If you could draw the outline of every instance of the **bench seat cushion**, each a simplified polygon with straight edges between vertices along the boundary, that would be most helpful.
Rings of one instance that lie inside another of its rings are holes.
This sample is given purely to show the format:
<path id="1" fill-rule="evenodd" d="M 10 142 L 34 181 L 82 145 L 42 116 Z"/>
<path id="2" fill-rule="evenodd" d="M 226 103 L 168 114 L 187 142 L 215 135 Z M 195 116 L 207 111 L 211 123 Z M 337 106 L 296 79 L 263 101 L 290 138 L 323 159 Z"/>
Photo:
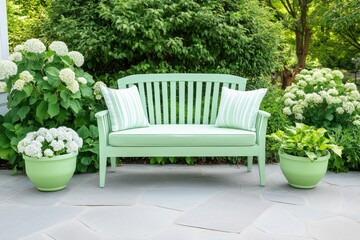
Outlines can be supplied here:
<path id="1" fill-rule="evenodd" d="M 185 124 L 173 125 L 165 125 L 151 125 L 147 128 L 129 129 L 121 131 L 113 132 L 109 134 L 109 143 L 113 146 L 161 146 L 168 147 L 172 146 L 187 147 L 195 146 L 199 147 L 206 146 L 247 146 L 254 145 L 256 140 L 256 133 L 249 131 L 237 129 L 223 128 L 216 127 L 213 125 L 189 125 Z"/>

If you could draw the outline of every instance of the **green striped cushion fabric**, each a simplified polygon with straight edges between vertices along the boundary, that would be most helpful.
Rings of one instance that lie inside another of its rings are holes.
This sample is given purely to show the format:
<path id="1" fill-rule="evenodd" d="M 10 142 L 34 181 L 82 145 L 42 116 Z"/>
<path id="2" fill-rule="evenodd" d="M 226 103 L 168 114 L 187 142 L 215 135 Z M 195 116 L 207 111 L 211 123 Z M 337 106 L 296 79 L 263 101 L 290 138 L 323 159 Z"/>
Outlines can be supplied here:
<path id="1" fill-rule="evenodd" d="M 222 87 L 222 92 L 219 109 L 218 115 L 214 126 L 221 127 L 236 128 L 245 130 L 256 131 L 255 126 L 256 118 L 261 102 L 267 91 L 265 88 L 251 91 L 241 91 L 230 89 L 226 87 Z"/>
<path id="2" fill-rule="evenodd" d="M 110 116 L 111 121 L 112 131 L 118 131 L 133 128 L 148 127 L 149 125 L 148 119 L 146 118 L 145 113 L 143 108 L 138 90 L 136 86 L 131 87 L 126 89 L 112 89 L 105 87 L 101 87 L 101 91 L 108 109 Z"/>

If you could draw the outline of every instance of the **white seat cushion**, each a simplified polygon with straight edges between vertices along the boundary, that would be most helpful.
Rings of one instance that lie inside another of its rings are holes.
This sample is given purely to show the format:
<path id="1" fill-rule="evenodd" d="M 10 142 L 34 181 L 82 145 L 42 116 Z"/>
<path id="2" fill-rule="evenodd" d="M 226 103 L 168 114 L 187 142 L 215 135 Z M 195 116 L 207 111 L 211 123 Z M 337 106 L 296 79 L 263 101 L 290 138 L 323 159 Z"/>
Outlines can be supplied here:
<path id="1" fill-rule="evenodd" d="M 250 146 L 255 144 L 256 140 L 256 133 L 251 131 L 236 129 L 214 127 L 214 125 L 188 125 L 184 124 L 172 125 L 163 125 L 151 125 L 147 128 L 128 129 L 121 131 L 113 132 L 109 134 L 109 143 L 113 146 L 152 146 L 156 147 L 160 146 L 169 147 L 171 146 L 176 147 L 207 146 L 205 147 L 214 146 Z"/>

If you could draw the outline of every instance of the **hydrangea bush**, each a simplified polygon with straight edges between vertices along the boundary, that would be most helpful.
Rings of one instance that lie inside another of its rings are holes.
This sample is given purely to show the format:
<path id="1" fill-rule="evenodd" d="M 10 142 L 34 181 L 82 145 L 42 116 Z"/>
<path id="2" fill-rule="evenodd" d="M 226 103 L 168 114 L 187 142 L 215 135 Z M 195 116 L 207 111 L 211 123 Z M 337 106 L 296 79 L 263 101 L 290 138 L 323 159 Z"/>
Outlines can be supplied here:
<path id="1" fill-rule="evenodd" d="M 286 89 L 283 97 L 285 106 L 283 111 L 291 120 L 305 123 L 312 126 L 329 128 L 346 127 L 350 125 L 360 126 L 360 94 L 354 83 L 342 83 L 343 75 L 340 71 L 325 68 L 308 71 L 303 69 L 296 77 L 296 83 Z"/>
<path id="2" fill-rule="evenodd" d="M 22 45 L 15 46 L 13 53 L 9 56 L 8 60 L 0 61 L 0 92 L 8 92 L 8 107 L 9 111 L 4 117 L 0 116 L 0 131 L 5 134 L 0 134 L 0 158 L 9 160 L 15 167 L 24 167 L 23 161 L 16 147 L 18 143 L 27 133 L 42 128 L 53 128 L 64 126 L 77 130 L 78 134 L 84 139 L 84 145 L 79 154 L 77 170 L 81 172 L 94 171 L 98 168 L 97 156 L 98 150 L 97 129 L 94 115 L 102 102 L 94 100 L 101 98 L 97 89 L 102 83 L 95 84 L 92 76 L 81 69 L 84 62 L 84 57 L 80 52 L 70 51 L 65 43 L 60 41 L 54 41 L 47 47 L 39 39 L 29 39 Z"/>
<path id="3" fill-rule="evenodd" d="M 29 157 L 39 158 L 44 157 L 51 157 L 60 155 L 65 154 L 73 153 L 77 153 L 83 145 L 83 141 L 76 132 L 72 129 L 64 127 L 57 128 L 50 128 L 52 129 L 41 128 L 37 131 L 27 133 L 26 137 L 18 143 L 17 148 L 18 148 L 18 152 Z"/>

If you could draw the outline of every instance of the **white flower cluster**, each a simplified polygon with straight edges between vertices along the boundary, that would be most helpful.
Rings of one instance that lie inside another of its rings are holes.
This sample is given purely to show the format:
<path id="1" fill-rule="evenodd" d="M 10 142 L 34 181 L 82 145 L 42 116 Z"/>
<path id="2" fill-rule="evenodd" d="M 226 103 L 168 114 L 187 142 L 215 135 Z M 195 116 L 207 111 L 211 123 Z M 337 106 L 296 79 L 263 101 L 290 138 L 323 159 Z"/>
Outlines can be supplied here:
<path id="1" fill-rule="evenodd" d="M 64 68 L 59 72 L 59 76 L 60 80 L 66 84 L 67 88 L 68 89 L 73 93 L 75 94 L 76 93 L 80 90 L 79 84 L 76 80 L 76 76 L 75 73 L 72 69 L 68 68 Z"/>
<path id="2" fill-rule="evenodd" d="M 17 74 L 18 69 L 16 64 L 11 61 L 7 60 L 4 60 L 0 61 L 0 80 L 2 80 L 10 77 Z"/>
<path id="3" fill-rule="evenodd" d="M 5 92 L 7 88 L 7 86 L 5 82 L 0 81 L 0 92 Z"/>
<path id="4" fill-rule="evenodd" d="M 82 84 L 87 84 L 87 82 L 86 78 L 82 77 L 78 77 L 80 78 L 77 78 L 77 81 Z"/>
<path id="5" fill-rule="evenodd" d="M 64 56 L 68 54 L 68 48 L 67 46 L 64 42 L 60 41 L 56 41 L 52 42 L 49 46 L 49 49 L 56 52 L 56 54 L 60 56 Z"/>
<path id="6" fill-rule="evenodd" d="M 80 52 L 76 51 L 72 51 L 67 54 L 72 60 L 77 67 L 81 67 L 84 63 L 84 57 Z"/>
<path id="7" fill-rule="evenodd" d="M 354 125 L 358 124 L 360 120 L 356 117 L 360 112 L 360 94 L 355 84 L 351 83 L 342 84 L 341 80 L 344 76 L 341 71 L 328 69 L 327 67 L 322 69 L 317 69 L 309 71 L 307 70 L 302 70 L 296 77 L 296 83 L 286 89 L 283 97 L 285 106 L 283 110 L 284 114 L 291 116 L 298 120 L 303 120 L 305 116 L 311 117 L 310 113 L 306 114 L 311 108 L 314 113 L 322 109 L 333 109 L 333 113 L 338 115 L 349 114 L 350 119 Z"/>
<path id="8" fill-rule="evenodd" d="M 95 83 L 93 87 L 94 92 L 93 93 L 95 97 L 95 99 L 100 100 L 102 97 L 101 91 L 101 87 L 106 87 L 106 84 L 101 81 L 99 81 Z"/>
<path id="9" fill-rule="evenodd" d="M 28 133 L 24 139 L 19 142 L 17 146 L 18 152 L 23 154 L 29 157 L 41 158 L 42 157 L 50 157 L 63 154 L 77 152 L 83 145 L 83 141 L 74 130 L 64 127 L 57 128 L 50 128 L 52 129 L 41 128 L 36 132 L 32 132 Z"/>
<path id="10" fill-rule="evenodd" d="M 15 83 L 14 82 L 13 89 L 20 91 L 22 91 L 25 85 L 29 83 L 34 81 L 34 78 L 29 71 L 22 71 L 19 76 L 20 78 Z"/>
<path id="11" fill-rule="evenodd" d="M 16 45 L 14 48 L 14 52 L 20 52 L 24 50 L 24 45 Z"/>
<path id="12" fill-rule="evenodd" d="M 21 62 L 23 59 L 23 57 L 21 53 L 19 52 L 14 52 L 14 53 L 9 55 L 8 60 L 10 61 L 17 62 Z"/>
<path id="13" fill-rule="evenodd" d="M 24 44 L 24 50 L 27 52 L 40 54 L 46 51 L 46 47 L 40 40 L 36 39 L 28 39 Z"/>

